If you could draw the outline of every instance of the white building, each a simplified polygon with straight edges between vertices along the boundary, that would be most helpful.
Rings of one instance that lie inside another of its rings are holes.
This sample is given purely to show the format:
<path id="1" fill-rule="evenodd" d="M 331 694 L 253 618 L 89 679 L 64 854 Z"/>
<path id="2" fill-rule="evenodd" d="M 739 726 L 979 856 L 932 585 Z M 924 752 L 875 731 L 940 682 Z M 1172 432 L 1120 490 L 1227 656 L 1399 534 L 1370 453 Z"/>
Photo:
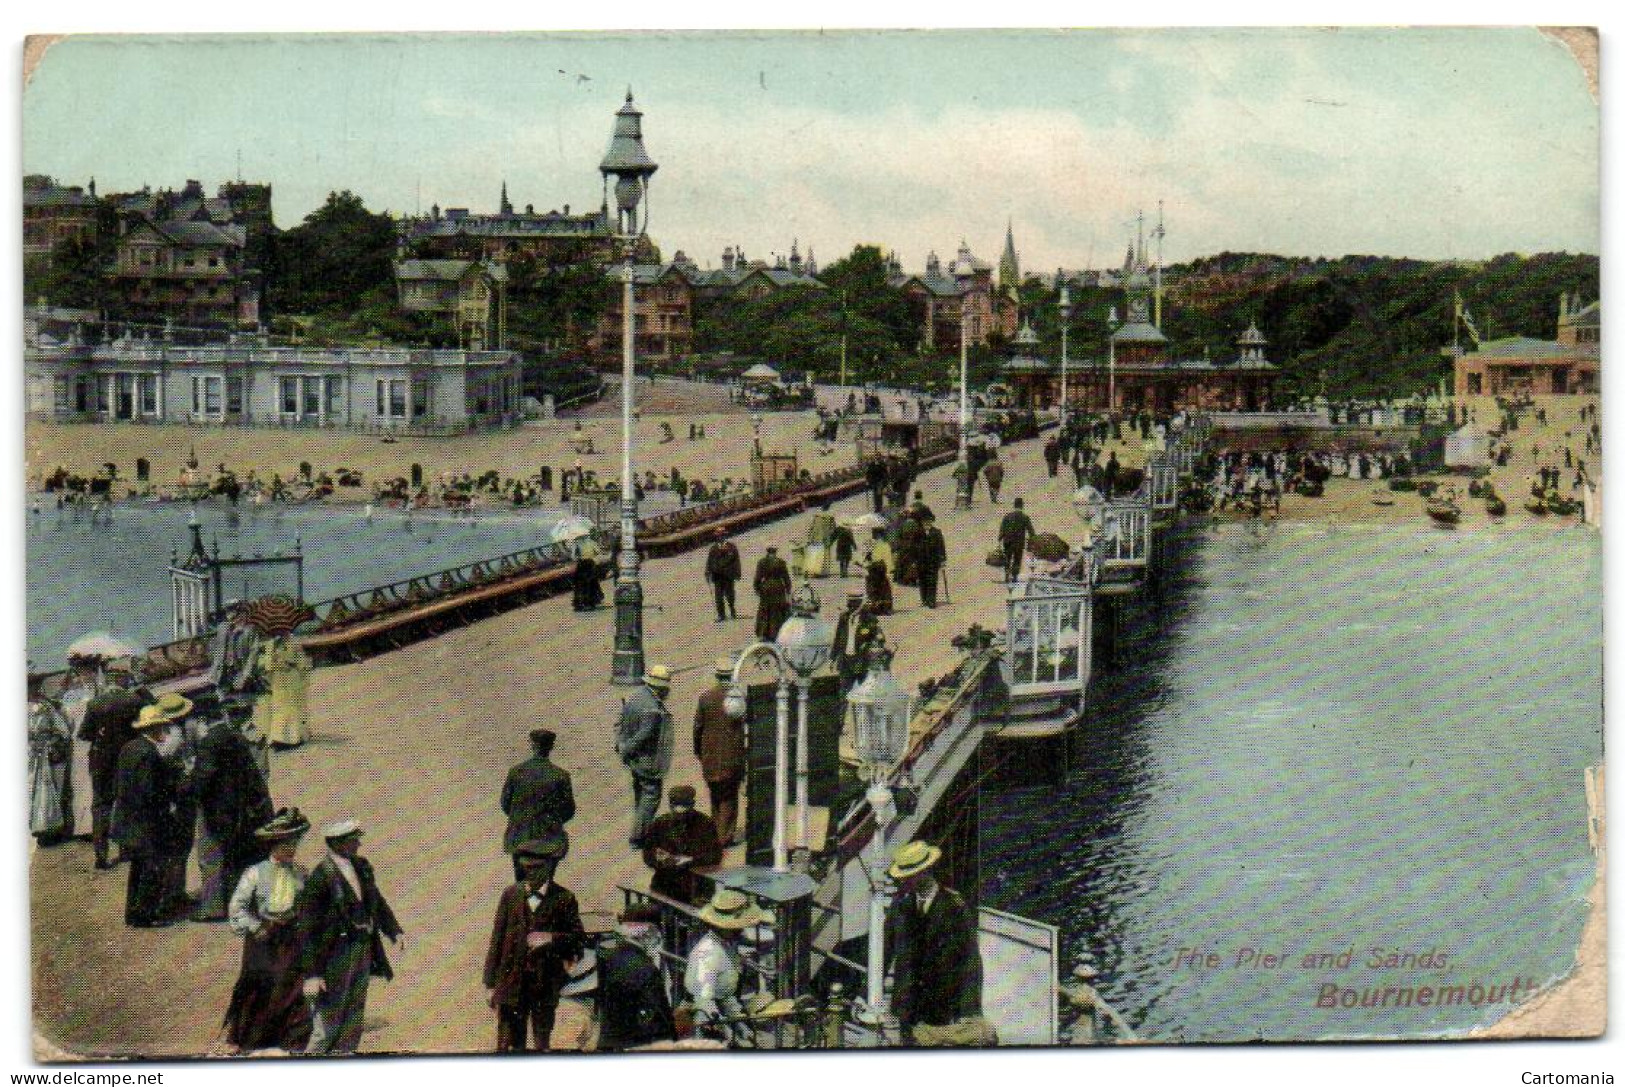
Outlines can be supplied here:
<path id="1" fill-rule="evenodd" d="M 30 309 L 25 325 L 26 410 L 31 418 L 70 421 L 109 421 L 407 429 L 447 432 L 517 425 L 521 417 L 521 360 L 518 352 L 371 348 L 276 347 L 244 337 L 234 342 L 196 346 L 129 336 L 97 343 L 85 342 L 75 324 L 54 337 L 39 313 Z"/>

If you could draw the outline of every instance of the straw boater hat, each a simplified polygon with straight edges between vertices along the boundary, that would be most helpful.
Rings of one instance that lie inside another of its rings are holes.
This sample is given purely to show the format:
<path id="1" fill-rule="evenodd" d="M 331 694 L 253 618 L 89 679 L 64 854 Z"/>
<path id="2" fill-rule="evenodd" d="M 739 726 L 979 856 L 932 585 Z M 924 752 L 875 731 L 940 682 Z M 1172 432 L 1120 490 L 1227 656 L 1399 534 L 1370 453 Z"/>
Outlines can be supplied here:
<path id="1" fill-rule="evenodd" d="M 734 662 L 732 658 L 728 657 L 720 657 L 716 660 L 714 668 L 716 676 L 720 678 L 731 678 L 734 666 Z"/>
<path id="2" fill-rule="evenodd" d="M 275 817 L 255 831 L 255 836 L 259 841 L 273 844 L 299 838 L 309 830 L 311 822 L 296 808 L 285 808 L 278 811 Z"/>
<path id="3" fill-rule="evenodd" d="M 671 673 L 670 668 L 664 665 L 654 665 L 648 669 L 644 677 L 644 681 L 646 685 L 662 690 L 669 690 L 671 683 Z"/>
<path id="4" fill-rule="evenodd" d="M 361 836 L 365 833 L 357 820 L 351 818 L 328 824 L 323 831 L 323 836 L 326 841 L 331 842 L 348 838 Z"/>
<path id="5" fill-rule="evenodd" d="M 166 725 L 184 719 L 194 706 L 190 699 L 172 692 L 163 695 L 155 702 L 142 708 L 133 727 L 138 730 L 144 730 Z"/>
<path id="6" fill-rule="evenodd" d="M 597 957 L 594 949 L 588 947 L 583 950 L 580 958 L 566 968 L 567 978 L 559 993 L 560 997 L 576 997 L 595 990 L 598 986 L 597 967 Z"/>
<path id="7" fill-rule="evenodd" d="M 898 850 L 888 871 L 888 875 L 895 880 L 906 879 L 927 871 L 940 860 L 942 853 L 941 849 L 928 843 L 916 840 L 908 843 Z"/>
<path id="8" fill-rule="evenodd" d="M 770 919 L 766 912 L 753 905 L 748 897 L 741 892 L 730 888 L 718 888 L 711 901 L 698 911 L 698 918 L 713 928 L 726 931 L 739 931 L 764 922 Z"/>

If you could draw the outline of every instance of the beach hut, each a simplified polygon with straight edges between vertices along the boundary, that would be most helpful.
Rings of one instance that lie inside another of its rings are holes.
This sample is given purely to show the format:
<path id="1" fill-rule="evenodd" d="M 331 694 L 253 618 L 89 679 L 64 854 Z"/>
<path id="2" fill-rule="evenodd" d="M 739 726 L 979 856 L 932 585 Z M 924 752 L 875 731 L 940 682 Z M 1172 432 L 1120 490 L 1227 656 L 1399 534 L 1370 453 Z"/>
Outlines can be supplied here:
<path id="1" fill-rule="evenodd" d="M 1453 469 L 1478 469 L 1488 466 L 1488 438 L 1476 424 L 1468 424 L 1447 436 L 1445 441 L 1444 458 L 1447 467 Z"/>

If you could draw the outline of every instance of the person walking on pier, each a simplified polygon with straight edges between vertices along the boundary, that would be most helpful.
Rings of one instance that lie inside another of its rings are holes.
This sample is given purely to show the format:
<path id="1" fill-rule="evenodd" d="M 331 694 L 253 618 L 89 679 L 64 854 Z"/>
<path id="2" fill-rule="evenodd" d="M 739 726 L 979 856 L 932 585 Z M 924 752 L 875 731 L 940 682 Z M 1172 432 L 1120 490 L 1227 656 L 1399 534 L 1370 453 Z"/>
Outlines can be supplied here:
<path id="1" fill-rule="evenodd" d="M 1006 584 L 1015 581 L 1020 574 L 1028 541 L 1034 533 L 1033 523 L 1025 512 L 1023 499 L 1019 497 L 1014 500 L 1014 508 L 1001 519 L 999 535 Z"/>
<path id="2" fill-rule="evenodd" d="M 1052 436 L 1045 444 L 1043 448 L 1043 457 L 1048 470 L 1048 475 L 1052 478 L 1056 477 L 1062 457 L 1062 445 L 1058 438 Z"/>
<path id="3" fill-rule="evenodd" d="M 271 856 L 246 870 L 235 886 L 230 900 L 229 919 L 232 931 L 245 939 L 242 962 L 225 1017 L 226 1039 L 240 1054 L 273 1047 L 291 1053 L 301 1052 L 308 1042 L 311 1026 L 309 1008 L 301 990 L 296 904 L 309 872 L 295 861 L 300 841 L 310 822 L 296 809 L 284 809 L 254 833 Z"/>
<path id="4" fill-rule="evenodd" d="M 831 544 L 839 570 L 839 577 L 847 578 L 850 565 L 856 549 L 856 541 L 850 528 L 843 524 L 837 524 L 831 536 Z"/>
<path id="5" fill-rule="evenodd" d="M 306 1054 L 321 1055 L 355 1053 L 363 1030 L 367 994 L 373 975 L 386 979 L 394 977 L 382 943 L 386 935 L 400 950 L 405 948 L 405 935 L 388 903 L 377 887 L 373 867 L 359 852 L 363 830 L 355 820 L 349 819 L 328 825 L 323 832 L 329 852 L 315 867 L 299 896 L 296 909 L 300 919 L 300 976 L 304 978 L 303 993 L 311 1005 L 313 1024 Z"/>
<path id="6" fill-rule="evenodd" d="M 515 880 L 523 879 L 523 869 L 516 851 L 519 845 L 563 830 L 576 811 L 571 775 L 552 762 L 550 756 L 556 741 L 556 733 L 546 728 L 536 728 L 529 733 L 533 756 L 511 768 L 505 780 L 500 799 L 501 809 L 508 818 L 503 844 L 504 851 L 512 855 Z"/>
<path id="7" fill-rule="evenodd" d="M 528 1030 L 534 1051 L 548 1052 L 565 974 L 564 961 L 578 957 L 579 942 L 584 931 L 576 895 L 555 881 L 556 869 L 568 851 L 568 839 L 562 830 L 517 845 L 514 858 L 521 867 L 521 877 L 504 889 L 498 904 L 484 967 L 484 986 L 491 990 L 489 1005 L 498 1012 L 497 1051 L 525 1051 Z"/>
<path id="8" fill-rule="evenodd" d="M 174 923 L 173 903 L 166 893 L 174 854 L 179 850 L 182 861 L 190 847 L 190 806 L 184 803 L 182 775 L 173 760 L 181 745 L 180 731 L 174 724 L 192 705 L 180 695 L 166 695 L 163 701 L 142 708 L 133 727 L 138 735 L 126 743 L 118 758 L 112 835 L 130 863 L 125 912 L 125 924 L 136 927 L 157 927 Z"/>
<path id="9" fill-rule="evenodd" d="M 693 744 L 709 794 L 712 816 L 716 824 L 719 843 L 724 849 L 734 843 L 739 793 L 746 769 L 747 745 L 744 722 L 731 719 L 724 709 L 726 693 L 732 677 L 733 660 L 725 657 L 718 660 L 715 667 L 716 682 L 700 696 L 695 713 Z"/>
<path id="10" fill-rule="evenodd" d="M 942 856 L 942 849 L 922 841 L 911 841 L 897 852 L 887 874 L 899 885 L 899 894 L 888 916 L 886 943 L 893 979 L 892 1009 L 911 1045 L 979 1044 L 981 1039 L 965 1041 L 940 1028 L 982 1019 L 982 965 L 978 947 L 975 914 L 955 891 L 938 883 L 932 870 Z"/>
<path id="11" fill-rule="evenodd" d="M 696 791 L 692 786 L 678 785 L 669 791 L 670 811 L 652 821 L 644 837 L 643 859 L 653 872 L 650 888 L 653 892 L 686 904 L 699 905 L 707 899 L 706 883 L 695 875 L 694 869 L 714 866 L 723 860 L 718 827 L 710 816 L 695 809 Z"/>
<path id="12" fill-rule="evenodd" d="M 742 575 L 742 565 L 738 548 L 727 536 L 726 530 L 719 528 L 715 532 L 716 541 L 708 552 L 705 568 L 705 579 L 712 584 L 717 623 L 738 618 L 735 594 L 735 585 Z"/>
<path id="13" fill-rule="evenodd" d="M 871 495 L 874 513 L 878 514 L 882 512 L 884 501 L 884 494 L 888 478 L 887 467 L 882 457 L 875 457 L 868 462 L 865 469 L 865 480 Z"/>
<path id="14" fill-rule="evenodd" d="M 265 841 L 255 832 L 270 819 L 276 809 L 248 741 L 232 719 L 227 717 L 212 721 L 198 743 L 190 788 L 198 803 L 197 850 L 201 881 L 198 904 L 192 915 L 193 921 L 212 922 L 228 920 L 228 902 L 245 870 L 264 857 Z"/>
<path id="15" fill-rule="evenodd" d="M 634 808 L 633 820 L 629 843 L 636 848 L 642 848 L 645 835 L 657 812 L 663 781 L 670 768 L 673 746 L 672 717 L 664 702 L 670 688 L 670 669 L 663 665 L 653 665 L 645 674 L 643 684 L 629 696 L 622 710 L 617 729 L 616 752 L 631 773 Z"/>
<path id="16" fill-rule="evenodd" d="M 755 626 L 756 637 L 761 641 L 772 642 L 777 638 L 779 629 L 789 616 L 790 597 L 793 587 L 788 567 L 778 555 L 776 546 L 768 545 L 764 557 L 759 560 L 753 579 L 753 587 L 758 597 L 758 608 Z"/>
<path id="17" fill-rule="evenodd" d="M 925 607 L 934 609 L 937 605 L 939 583 L 947 558 L 944 536 L 933 518 L 926 515 L 918 546 L 918 566 L 919 590 L 922 603 Z"/>
<path id="18" fill-rule="evenodd" d="M 995 451 L 990 454 L 989 459 L 983 470 L 983 474 L 989 494 L 990 500 L 993 504 L 998 504 L 999 500 L 998 496 L 1004 479 L 1004 468 Z M 1053 467 L 1049 475 L 1054 476 L 1056 473 Z"/>
<path id="19" fill-rule="evenodd" d="M 136 736 L 134 725 L 142 708 L 150 699 L 126 684 L 134 682 L 128 673 L 122 673 L 107 689 L 93 696 L 86 707 L 78 735 L 79 740 L 88 742 L 88 763 L 92 801 L 92 838 L 96 869 L 110 869 L 110 827 L 117 787 L 119 758 L 126 744 Z"/>

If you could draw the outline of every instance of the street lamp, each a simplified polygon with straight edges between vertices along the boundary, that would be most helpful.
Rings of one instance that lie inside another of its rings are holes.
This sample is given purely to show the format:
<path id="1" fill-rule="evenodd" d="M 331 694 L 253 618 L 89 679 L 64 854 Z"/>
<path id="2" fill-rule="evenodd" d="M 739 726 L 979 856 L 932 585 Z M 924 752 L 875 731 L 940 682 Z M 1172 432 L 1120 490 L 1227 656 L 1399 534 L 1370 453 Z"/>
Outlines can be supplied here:
<path id="1" fill-rule="evenodd" d="M 632 452 L 632 437 L 635 329 L 634 296 L 634 261 L 638 242 L 646 231 L 647 217 L 639 221 L 638 205 L 647 194 L 649 179 L 658 168 L 642 144 L 641 113 L 634 104 L 630 87 L 622 108 L 617 111 L 611 142 L 599 168 L 607 190 L 609 176 L 616 177 L 617 229 L 624 246 L 623 284 L 622 363 L 622 433 L 623 441 L 620 545 L 615 596 L 615 625 L 612 684 L 633 686 L 641 682 L 644 669 L 642 617 L 643 599 L 636 543 L 638 508 Z"/>
<path id="2" fill-rule="evenodd" d="M 897 814 L 889 779 L 906 752 L 909 730 L 910 695 L 888 671 L 892 655 L 880 634 L 869 647 L 867 674 L 847 696 L 852 715 L 854 745 L 861 770 L 870 782 L 866 795 L 876 825 L 866 851 L 871 891 L 868 938 L 866 1006 L 870 1022 L 877 1025 L 884 1019 L 884 940 L 885 914 L 891 895 L 887 874 L 889 850 L 886 832 Z"/>
<path id="3" fill-rule="evenodd" d="M 1067 421 L 1068 405 L 1068 339 L 1071 310 L 1071 298 L 1068 286 L 1062 285 L 1059 298 L 1059 306 L 1061 317 L 1061 370 L 1060 415 L 1061 424 L 1064 430 Z"/>
<path id="4" fill-rule="evenodd" d="M 968 390 L 968 318 L 970 291 L 974 269 L 970 260 L 962 259 L 954 268 L 959 281 L 960 317 L 960 372 L 959 377 L 960 399 L 959 441 L 956 467 L 957 483 L 955 498 L 955 509 L 967 509 L 971 506 L 973 486 L 968 461 L 968 440 L 971 427 Z"/>
<path id="5" fill-rule="evenodd" d="M 1109 415 L 1115 412 L 1115 334 L 1119 326 L 1119 320 L 1116 307 L 1111 307 L 1107 318 L 1109 363 L 1109 379 L 1107 413 Z"/>
<path id="6" fill-rule="evenodd" d="M 804 582 L 791 603 L 792 616 L 781 625 L 776 645 L 794 674 L 797 691 L 796 781 L 797 826 L 797 845 L 803 849 L 810 849 L 809 758 L 809 692 L 811 677 L 830 660 L 834 642 L 834 625 L 819 617 L 820 601 L 812 586 Z"/>

